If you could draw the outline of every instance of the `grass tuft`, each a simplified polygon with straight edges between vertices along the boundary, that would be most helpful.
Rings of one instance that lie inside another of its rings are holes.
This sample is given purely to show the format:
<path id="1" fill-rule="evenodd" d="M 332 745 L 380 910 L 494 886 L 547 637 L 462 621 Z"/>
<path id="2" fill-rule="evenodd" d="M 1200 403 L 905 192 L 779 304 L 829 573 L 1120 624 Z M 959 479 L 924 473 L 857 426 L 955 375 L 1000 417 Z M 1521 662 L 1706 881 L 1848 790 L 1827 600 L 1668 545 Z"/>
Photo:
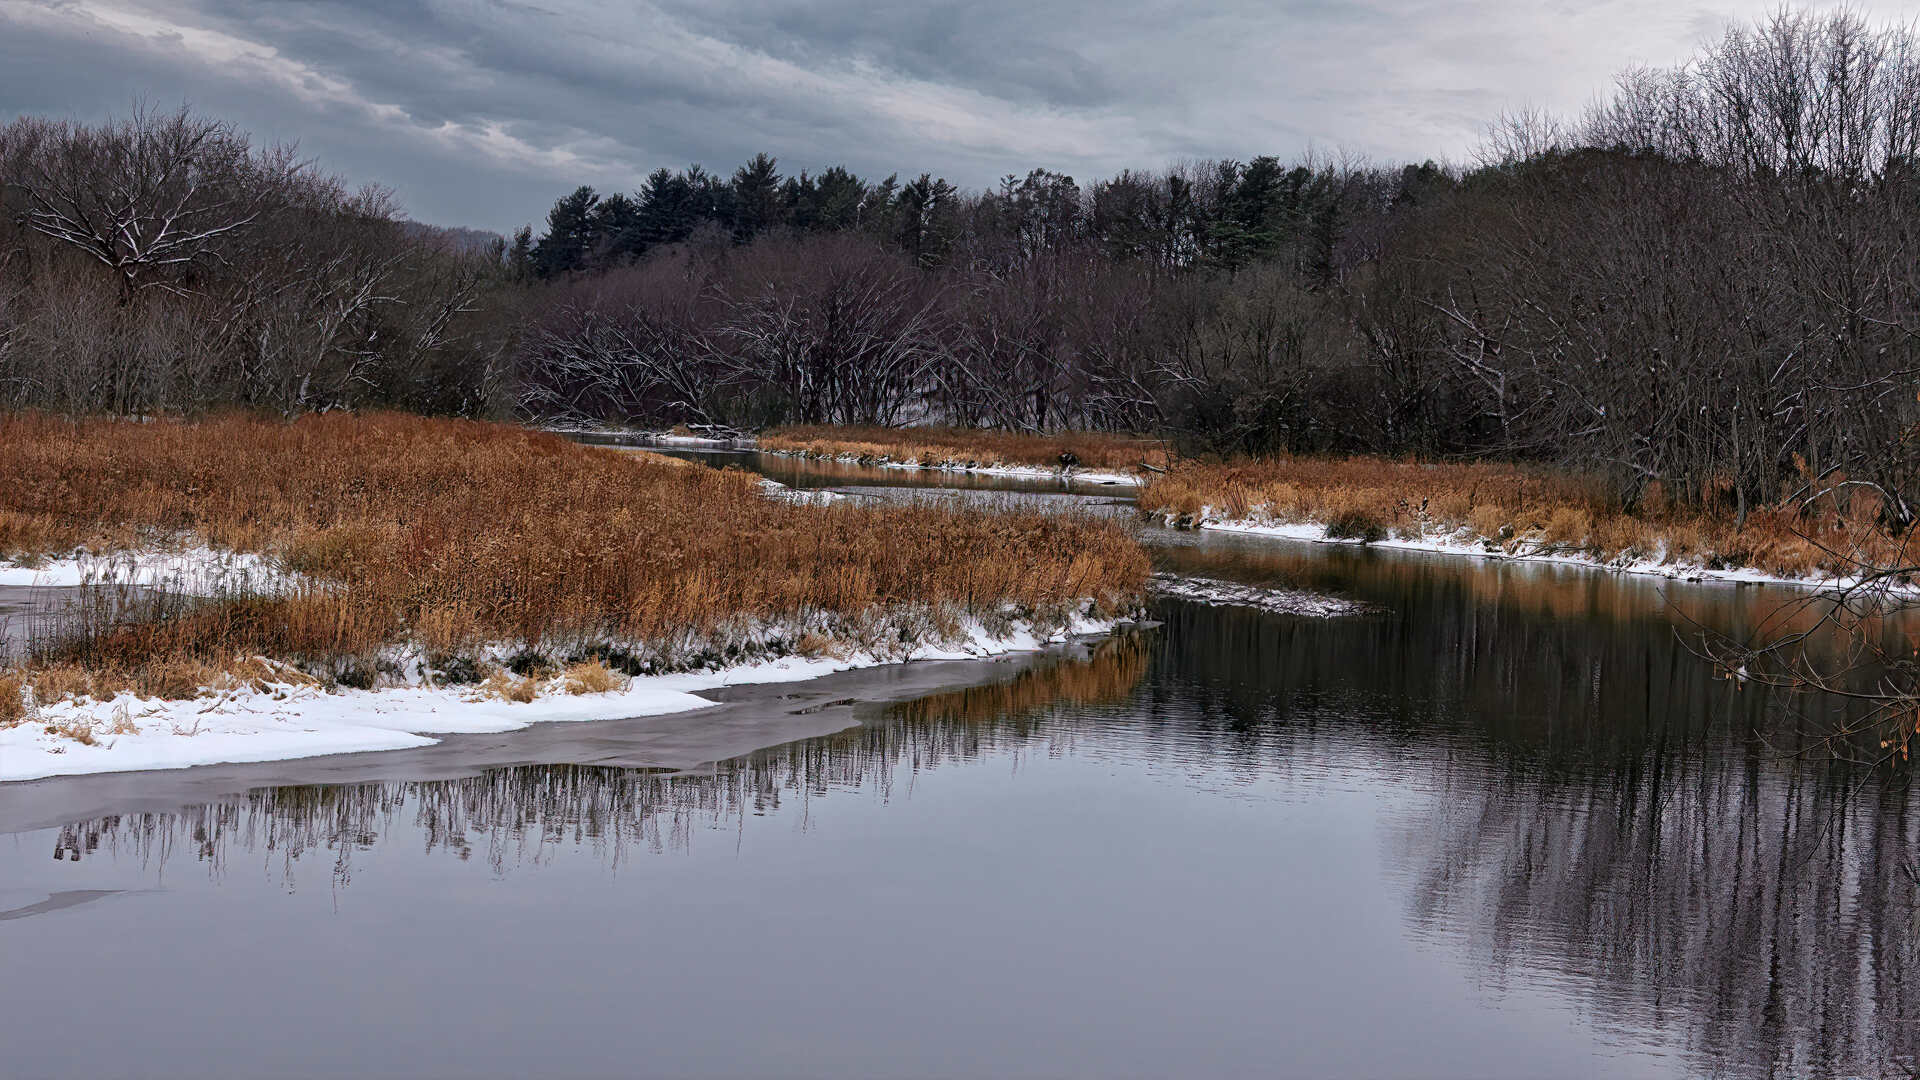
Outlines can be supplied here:
<path id="1" fill-rule="evenodd" d="M 26 704 L 27 685 L 19 675 L 0 675 L 0 729 L 14 726 L 28 719 Z"/>
<path id="2" fill-rule="evenodd" d="M 575 695 L 604 693 L 625 688 L 627 682 L 626 678 L 610 669 L 601 661 L 595 660 L 590 662 L 574 664 L 563 673 L 564 687 L 568 694 Z"/>
<path id="3" fill-rule="evenodd" d="M 505 701 L 524 704 L 532 702 L 538 694 L 540 680 L 534 676 L 516 676 L 504 670 L 494 670 L 481 685 L 480 689 L 483 695 L 497 697 Z"/>
<path id="4" fill-rule="evenodd" d="M 1367 544 L 1387 539 L 1388 531 L 1386 525 L 1368 509 L 1357 507 L 1349 507 L 1336 512 L 1326 523 L 1327 536 L 1334 539 L 1355 539 Z"/>

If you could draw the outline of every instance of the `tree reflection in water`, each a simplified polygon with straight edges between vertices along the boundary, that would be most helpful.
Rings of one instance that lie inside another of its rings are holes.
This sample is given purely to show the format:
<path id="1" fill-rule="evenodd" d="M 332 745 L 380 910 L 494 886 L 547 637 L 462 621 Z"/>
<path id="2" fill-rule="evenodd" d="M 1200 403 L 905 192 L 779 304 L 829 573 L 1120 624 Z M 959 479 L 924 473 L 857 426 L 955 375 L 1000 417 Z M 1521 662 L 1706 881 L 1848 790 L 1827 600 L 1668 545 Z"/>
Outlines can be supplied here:
<path id="1" fill-rule="evenodd" d="M 454 781 L 259 790 L 231 803 L 95 820 L 61 832 L 62 856 L 100 851 L 155 862 L 189 853 L 217 874 L 239 853 L 267 852 L 290 884 L 300 862 L 326 858 L 335 884 L 350 883 L 355 852 L 418 833 L 430 855 L 483 860 L 501 874 L 582 850 L 615 866 L 631 853 L 685 849 L 697 835 L 785 809 L 805 828 L 807 800 L 853 789 L 889 798 L 918 771 L 995 754 L 1108 754 L 1171 769 L 1203 799 L 1221 782 L 1280 795 L 1322 776 L 1376 792 L 1388 808 L 1379 857 L 1403 896 L 1410 932 L 1463 958 L 1487 988 L 1544 982 L 1580 1004 L 1594 1025 L 1684 1047 L 1695 1070 L 1724 1074 L 1894 1073 L 1915 1054 L 1920 1006 L 1907 982 L 1916 966 L 1916 827 L 1904 778 L 1834 759 L 1802 723 L 1830 724 L 1849 707 L 1829 700 L 1782 701 L 1771 690 L 1724 681 L 1686 645 L 1687 628 L 1770 618 L 1767 598 L 1728 590 L 1667 596 L 1656 583 L 1529 568 L 1368 565 L 1367 558 L 1198 551 L 1168 556 L 1191 572 L 1341 592 L 1380 609 L 1359 618 L 1306 619 L 1167 601 L 1161 631 L 1115 638 L 998 683 L 908 702 L 843 733 L 758 752 L 693 775 L 582 767 L 522 767 Z"/>
<path id="2" fill-rule="evenodd" d="M 616 866 L 633 846 L 652 853 L 686 849 L 696 829 L 712 829 L 743 815 L 772 813 L 788 799 L 824 796 L 833 790 L 873 790 L 890 797 L 898 775 L 1027 744 L 1045 723 L 1049 739 L 1068 739 L 1086 717 L 1063 718 L 1064 710 L 1104 707 L 1126 700 L 1145 675 L 1150 659 L 1148 633 L 1124 633 L 1041 660 L 1009 680 L 935 695 L 890 707 L 882 717 L 833 735 L 767 749 L 693 773 L 582 766 L 522 766 L 456 780 L 262 788 L 234 801 L 205 804 L 172 812 L 114 815 L 60 829 L 54 857 L 78 860 L 98 852 L 154 866 L 187 854 L 220 875 L 236 851 L 274 855 L 288 887 L 295 887 L 297 865 L 317 857 L 330 858 L 335 886 L 351 884 L 354 852 L 417 831 L 429 853 L 484 859 L 498 872 L 545 861 L 563 848 L 585 848 Z"/>
<path id="3" fill-rule="evenodd" d="M 1425 795 L 1396 816 L 1383 841 L 1383 862 L 1404 891 L 1412 930 L 1465 956 L 1489 989 L 1529 980 L 1555 985 L 1581 1002 L 1597 1027 L 1676 1035 L 1701 1069 L 1727 1075 L 1908 1075 L 1920 1049 L 1920 931 L 1916 930 L 1920 836 L 1907 775 L 1863 766 L 1821 738 L 1860 705 L 1797 697 L 1721 679 L 1672 632 L 1647 631 L 1663 609 L 1641 605 L 1630 619 L 1584 617 L 1564 599 L 1543 612 L 1527 587 L 1469 599 L 1451 593 L 1487 583 L 1425 580 L 1400 592 L 1393 617 L 1314 626 L 1219 612 L 1170 614 L 1166 640 L 1180 642 L 1190 684 L 1211 689 L 1214 709 L 1247 730 L 1289 726 L 1293 764 L 1366 758 Z M 1723 617 L 1698 599 L 1679 624 Z"/>

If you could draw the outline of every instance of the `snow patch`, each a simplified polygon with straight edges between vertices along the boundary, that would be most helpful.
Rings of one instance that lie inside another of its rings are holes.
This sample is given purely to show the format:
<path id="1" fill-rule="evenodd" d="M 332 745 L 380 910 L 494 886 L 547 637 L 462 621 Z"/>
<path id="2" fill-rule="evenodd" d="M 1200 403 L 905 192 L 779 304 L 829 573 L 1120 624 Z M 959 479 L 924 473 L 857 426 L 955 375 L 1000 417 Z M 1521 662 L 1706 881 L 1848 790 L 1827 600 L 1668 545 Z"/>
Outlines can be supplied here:
<path id="1" fill-rule="evenodd" d="M 1794 577 L 1775 575 L 1750 567 L 1711 568 L 1701 564 L 1669 561 L 1664 557 L 1602 560 L 1588 554 L 1544 547 L 1527 550 L 1507 550 L 1494 541 L 1465 530 L 1449 534 L 1429 533 L 1419 537 L 1392 537 L 1370 542 L 1354 539 L 1328 537 L 1325 525 L 1309 522 L 1281 522 L 1263 518 L 1228 519 L 1215 516 L 1210 505 L 1190 525 L 1203 530 L 1237 533 L 1317 543 L 1342 544 L 1520 562 L 1566 565 L 1613 572 L 1664 577 L 1672 580 L 1779 585 L 1838 592 L 1861 584 L 1859 577 L 1823 574 Z M 1920 592 L 1920 586 L 1896 585 L 1888 587 L 1895 592 Z M 1175 525 L 1176 515 L 1165 513 L 1160 516 L 1168 525 Z"/>
<path id="2" fill-rule="evenodd" d="M 654 431 L 618 428 L 588 424 L 571 424 L 557 423 L 540 425 L 535 429 L 547 433 L 566 435 L 591 435 L 640 440 L 650 444 L 704 448 L 735 449 L 752 446 L 753 440 L 749 435 L 719 436 L 682 435 L 667 431 Z"/>
<path id="3" fill-rule="evenodd" d="M 794 505 L 827 505 L 847 497 L 841 493 L 825 489 L 797 489 L 767 478 L 762 478 L 760 482 L 761 491 L 768 497 Z"/>
<path id="4" fill-rule="evenodd" d="M 330 691 L 292 682 L 227 691 L 190 701 L 145 700 L 126 692 L 109 701 L 64 700 L 34 707 L 28 720 L 0 731 L 0 782 L 69 775 L 278 760 L 431 745 L 438 734 L 506 732 L 541 722 L 574 722 L 651 716 L 713 707 L 695 692 L 724 686 L 805 680 L 844 670 L 912 660 L 967 659 L 1035 649 L 1076 636 L 1108 632 L 1114 622 L 1076 617 L 1066 628 L 1045 635 L 1024 624 L 997 635 L 974 622 L 953 642 L 919 646 L 900 654 L 810 658 L 794 656 L 718 670 L 634 677 L 623 689 L 594 694 L 567 695 L 564 676 L 548 680 L 530 703 L 509 702 L 473 687 L 418 685 L 391 689 Z M 92 746 L 72 737 L 86 731 Z"/>
<path id="5" fill-rule="evenodd" d="M 776 450 L 760 448 L 759 452 L 767 455 L 891 469 L 973 474 L 1035 480 L 1048 480 L 1111 486 L 1141 484 L 1141 479 L 1132 473 L 1124 472 L 1056 468 L 1026 465 L 990 464 L 971 464 L 953 461 L 931 464 L 909 461 L 864 458 L 856 454 L 827 455 L 798 450 Z"/>
<path id="6" fill-rule="evenodd" d="M 269 557 L 250 553 L 220 551 L 202 546 L 174 550 L 154 549 L 97 554 L 77 550 L 72 556 L 41 560 L 29 565 L 0 559 L 0 585 L 14 586 L 67 587 L 86 585 L 127 585 L 166 588 L 170 591 L 199 596 L 283 592 L 301 583 L 302 579 Z"/>

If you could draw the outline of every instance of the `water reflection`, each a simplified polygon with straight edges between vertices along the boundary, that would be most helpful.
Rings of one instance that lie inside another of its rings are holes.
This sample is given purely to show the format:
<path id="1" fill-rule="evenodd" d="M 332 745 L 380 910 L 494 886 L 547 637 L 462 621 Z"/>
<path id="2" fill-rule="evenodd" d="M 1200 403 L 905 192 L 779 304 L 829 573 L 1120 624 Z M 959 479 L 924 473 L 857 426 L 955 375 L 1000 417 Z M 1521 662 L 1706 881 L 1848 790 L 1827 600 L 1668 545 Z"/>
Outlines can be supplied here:
<path id="1" fill-rule="evenodd" d="M 1859 782 L 1832 768 L 1788 769 L 1754 747 L 1707 764 L 1658 740 L 1617 772 L 1560 773 L 1477 762 L 1440 762 L 1425 779 L 1440 797 L 1392 830 L 1386 848 L 1405 886 L 1411 925 L 1471 956 L 1489 985 L 1545 981 L 1587 1001 L 1589 1014 L 1616 1028 L 1656 1028 L 1677 1035 L 1697 1061 L 1725 1063 L 1725 1071 L 1799 1076 L 1908 1075 L 1915 1060 L 1920 994 L 1911 984 L 1920 958 L 1913 859 L 1918 839 L 1907 790 Z"/>
<path id="2" fill-rule="evenodd" d="M 237 852 L 274 855 L 285 886 L 297 889 L 302 861 L 326 860 L 334 887 L 351 884 L 355 854 L 397 835 L 433 854 L 468 860 L 478 857 L 502 874 L 517 866 L 537 866 L 565 850 L 586 850 L 615 866 L 632 850 L 656 853 L 687 849 L 697 831 L 720 829 L 743 815 L 765 815 L 835 790 L 870 790 L 889 798 L 899 777 L 1042 738 L 1066 740 L 1085 718 L 1057 725 L 1068 708 L 1093 708 L 1126 700 L 1147 673 L 1151 632 L 1126 632 L 1040 661 L 1009 680 L 934 695 L 891 707 L 881 720 L 829 736 L 757 752 L 695 773 L 575 766 L 524 766 L 448 781 L 262 788 L 241 799 L 158 813 L 115 815 L 65 826 L 55 836 L 53 858 L 75 861 L 100 855 L 152 868 L 189 857 L 217 876 L 225 872 Z"/>
<path id="3" fill-rule="evenodd" d="M 1631 580 L 1584 590 L 1589 608 L 1543 599 L 1537 579 L 1490 583 L 1440 574 L 1403 577 L 1392 616 L 1314 625 L 1185 608 L 1168 613 L 1167 640 L 1181 642 L 1181 673 L 1155 671 L 1169 693 L 1210 687 L 1209 704 L 1250 734 L 1274 723 L 1317 733 L 1319 763 L 1350 752 L 1427 796 L 1397 812 L 1383 839 L 1383 861 L 1403 891 L 1411 929 L 1471 960 L 1488 988 L 1544 982 L 1587 1002 L 1586 1014 L 1621 1035 L 1653 1031 L 1678 1039 L 1698 1067 L 1731 1075 L 1908 1075 L 1919 1049 L 1920 996 L 1909 984 L 1920 958 L 1915 861 L 1920 843 L 1906 779 L 1830 756 L 1804 732 L 1809 717 L 1832 724 L 1850 710 L 1844 703 L 1796 701 L 1720 679 L 1673 634 L 1646 632 L 1669 617 Z M 1721 595 L 1680 597 L 1702 618 L 1736 618 Z"/>
<path id="4" fill-rule="evenodd" d="M 780 818 L 811 831 L 816 799 L 904 804 L 927 769 L 1019 771 L 1022 762 L 1064 760 L 1148 772 L 1195 825 L 1180 840 L 1254 863 L 1277 842 L 1268 830 L 1322 804 L 1368 820 L 1373 849 L 1296 852 L 1284 879 L 1336 908 L 1385 883 L 1407 948 L 1436 950 L 1459 963 L 1490 1002 L 1535 992 L 1566 1001 L 1613 1046 L 1677 1052 L 1684 1073 L 1731 1075 L 1897 1075 L 1916 1053 L 1916 829 L 1907 784 L 1817 753 L 1795 717 L 1844 717 L 1845 702 L 1784 702 L 1765 688 L 1725 681 L 1686 646 L 1686 628 L 1775 618 L 1757 589 L 1691 589 L 1557 568 L 1378 557 L 1380 553 L 1180 540 L 1159 554 L 1163 566 L 1216 577 L 1332 592 L 1365 601 L 1371 613 L 1327 620 L 1167 600 L 1156 613 L 1164 625 L 1045 661 L 1007 681 L 917 699 L 847 732 L 750 754 L 695 774 L 568 766 L 508 768 L 453 781 L 277 788 L 179 812 L 103 818 L 51 832 L 55 859 L 223 874 L 262 855 L 285 887 L 352 886 L 369 852 L 483 864 L 498 876 L 563 878 L 558 861 L 606 865 L 729 841 L 755 818 Z M 1368 956 L 1363 927 L 1333 919 L 1310 928 L 1339 952 Z M 1210 917 L 1254 923 L 1267 894 L 1222 892 Z M 943 851 L 989 879 L 1001 864 L 961 843 Z M 1142 945 L 1167 945 L 1194 929 L 1173 923 L 1137 927 Z M 1097 817 L 1080 824 L 1089 852 L 1113 842 L 1118 826 Z M 1325 967 L 1278 973 L 1309 993 Z M 1078 796 L 1066 790 L 1050 811 L 1071 816 Z M 1387 964 L 1348 978 L 1395 980 Z"/>

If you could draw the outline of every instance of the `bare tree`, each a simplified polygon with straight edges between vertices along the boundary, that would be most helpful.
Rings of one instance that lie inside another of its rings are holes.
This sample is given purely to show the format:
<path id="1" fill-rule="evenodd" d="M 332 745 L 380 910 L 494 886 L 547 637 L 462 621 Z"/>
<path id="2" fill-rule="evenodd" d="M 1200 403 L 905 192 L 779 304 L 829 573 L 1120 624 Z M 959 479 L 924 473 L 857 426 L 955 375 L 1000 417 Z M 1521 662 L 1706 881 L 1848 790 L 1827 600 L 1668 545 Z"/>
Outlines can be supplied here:
<path id="1" fill-rule="evenodd" d="M 196 263 L 222 260 L 229 245 L 273 207 L 288 200 L 304 168 L 288 147 L 276 147 L 257 153 L 227 123 L 195 116 L 184 109 L 164 115 L 142 107 L 126 120 L 100 127 L 22 117 L 0 132 L 0 158 L 8 161 L 7 184 L 23 197 L 25 226 L 99 262 L 116 274 L 128 296 L 146 287 L 181 289 Z"/>

